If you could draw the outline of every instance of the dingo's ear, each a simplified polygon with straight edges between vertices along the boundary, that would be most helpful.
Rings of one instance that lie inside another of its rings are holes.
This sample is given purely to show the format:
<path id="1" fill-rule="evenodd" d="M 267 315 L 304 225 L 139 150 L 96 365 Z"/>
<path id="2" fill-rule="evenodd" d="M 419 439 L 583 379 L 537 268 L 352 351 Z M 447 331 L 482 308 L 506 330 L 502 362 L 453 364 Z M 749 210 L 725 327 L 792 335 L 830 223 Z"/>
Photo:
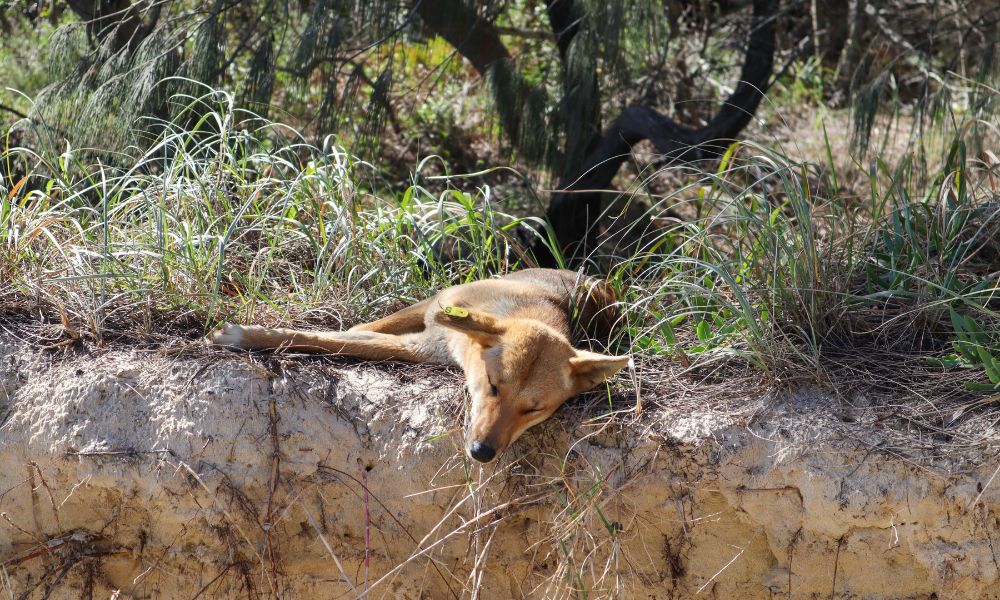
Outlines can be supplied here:
<path id="1" fill-rule="evenodd" d="M 631 359 L 629 355 L 621 356 L 610 356 L 582 350 L 577 350 L 576 355 L 569 360 L 571 371 L 578 391 L 584 391 L 592 388 L 602 383 L 628 365 Z"/>
<path id="2" fill-rule="evenodd" d="M 504 333 L 506 329 L 499 319 L 488 313 L 476 310 L 450 306 L 442 309 L 435 314 L 435 321 L 441 325 L 460 332 L 467 335 L 484 347 L 491 347 L 499 342 L 499 337 Z"/>

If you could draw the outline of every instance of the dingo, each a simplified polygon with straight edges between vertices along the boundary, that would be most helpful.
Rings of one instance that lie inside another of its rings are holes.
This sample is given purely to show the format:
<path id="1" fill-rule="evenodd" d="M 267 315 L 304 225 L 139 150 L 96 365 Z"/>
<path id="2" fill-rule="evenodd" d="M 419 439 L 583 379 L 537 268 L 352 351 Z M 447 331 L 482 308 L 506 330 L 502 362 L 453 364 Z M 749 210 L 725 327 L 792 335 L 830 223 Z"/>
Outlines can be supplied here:
<path id="1" fill-rule="evenodd" d="M 608 284 L 564 270 L 527 269 L 496 279 L 479 281 L 447 288 L 434 296 L 372 323 L 358 325 L 345 332 L 313 332 L 226 324 L 210 338 L 213 343 L 247 349 L 286 349 L 337 354 L 373 360 L 394 360 L 462 366 L 472 402 L 469 430 L 466 434 L 468 454 L 477 461 L 489 462 L 530 427 L 545 420 L 570 397 L 597 386 L 629 364 L 629 356 L 606 356 L 571 346 L 571 320 L 577 320 L 591 334 L 607 336 L 615 320 L 614 295 Z"/>

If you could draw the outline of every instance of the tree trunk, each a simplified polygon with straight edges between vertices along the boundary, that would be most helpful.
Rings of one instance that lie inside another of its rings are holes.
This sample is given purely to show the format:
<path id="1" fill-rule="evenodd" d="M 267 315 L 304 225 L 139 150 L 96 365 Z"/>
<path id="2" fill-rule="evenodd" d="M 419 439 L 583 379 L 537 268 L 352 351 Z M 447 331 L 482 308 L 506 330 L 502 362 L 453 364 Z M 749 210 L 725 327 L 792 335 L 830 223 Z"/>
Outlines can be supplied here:
<path id="1" fill-rule="evenodd" d="M 659 151 L 675 160 L 696 161 L 718 157 L 751 120 L 769 84 L 774 59 L 777 0 L 753 0 L 753 24 L 738 85 L 709 123 L 700 129 L 686 128 L 646 106 L 632 105 L 613 121 L 587 155 L 580 169 L 560 183 L 561 191 L 553 195 L 546 217 L 565 256 L 581 257 L 594 246 L 593 227 L 601 209 L 602 190 L 608 189 L 620 167 L 630 155 L 632 146 L 648 138 Z M 545 245 L 537 241 L 532 250 L 541 264 L 553 266 L 555 260 Z"/>
<path id="2" fill-rule="evenodd" d="M 480 17 L 475 11 L 460 0 L 431 1 L 427 0 L 413 0 L 414 8 L 425 24 L 455 48 L 463 57 L 467 59 L 482 77 L 486 77 L 496 61 L 511 59 L 510 55 L 492 24 Z"/>
<path id="3" fill-rule="evenodd" d="M 606 189 L 635 144 L 646 139 L 651 140 L 659 151 L 680 160 L 701 160 L 718 156 L 751 120 L 768 86 L 773 64 L 778 0 L 754 0 L 752 28 L 739 83 L 734 91 L 707 125 L 699 129 L 686 128 L 646 106 L 631 105 L 601 133 L 596 131 L 579 165 L 567 168 L 559 186 L 562 191 L 553 195 L 547 215 L 563 254 L 580 256 L 593 246 L 592 229 L 601 208 L 601 193 L 592 191 Z M 413 0 L 413 7 L 427 26 L 448 41 L 479 73 L 496 87 L 506 86 L 510 101 L 496 103 L 502 126 L 517 148 L 523 153 L 537 132 L 526 131 L 527 98 L 534 99 L 530 106 L 542 110 L 537 98 L 543 91 L 528 86 L 515 68 L 510 54 L 492 24 L 480 16 L 462 0 Z M 573 0 L 550 0 L 546 5 L 547 14 L 564 65 L 574 39 L 580 33 L 580 23 Z M 554 265 L 555 259 L 543 242 L 536 242 L 531 250 L 542 265 Z"/>
<path id="4" fill-rule="evenodd" d="M 144 23 L 142 11 L 131 4 L 130 0 L 67 0 L 67 5 L 86 23 L 88 34 L 99 44 L 112 37 L 113 50 L 117 51 L 127 48 L 131 51 L 153 30 L 159 18 L 163 3 L 157 1 L 150 11 L 150 23 Z"/>

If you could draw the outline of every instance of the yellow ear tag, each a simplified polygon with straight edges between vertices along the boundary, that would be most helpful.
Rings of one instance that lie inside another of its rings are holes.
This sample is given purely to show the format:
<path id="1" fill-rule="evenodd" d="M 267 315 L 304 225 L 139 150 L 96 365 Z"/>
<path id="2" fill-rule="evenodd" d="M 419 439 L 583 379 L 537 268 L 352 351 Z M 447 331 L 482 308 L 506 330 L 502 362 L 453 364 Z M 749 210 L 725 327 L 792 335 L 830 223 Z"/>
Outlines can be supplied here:
<path id="1" fill-rule="evenodd" d="M 443 311 L 446 315 L 457 318 L 464 318 L 469 316 L 469 311 L 464 308 L 453 306 L 448 306 L 443 308 Z"/>

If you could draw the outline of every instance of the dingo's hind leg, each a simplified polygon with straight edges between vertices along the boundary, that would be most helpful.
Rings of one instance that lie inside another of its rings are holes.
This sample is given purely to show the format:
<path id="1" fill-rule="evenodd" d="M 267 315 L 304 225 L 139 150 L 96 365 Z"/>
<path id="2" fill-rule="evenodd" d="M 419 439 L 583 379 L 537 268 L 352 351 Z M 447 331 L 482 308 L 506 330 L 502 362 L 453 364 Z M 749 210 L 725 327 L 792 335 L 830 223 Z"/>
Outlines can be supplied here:
<path id="1" fill-rule="evenodd" d="M 401 334 L 416 333 L 425 330 L 425 313 L 431 300 L 427 299 L 410 306 L 385 317 L 372 322 L 361 324 L 353 327 L 348 331 L 365 331 L 392 334 Z"/>
<path id="2" fill-rule="evenodd" d="M 226 324 L 210 337 L 212 343 L 246 349 L 285 349 L 297 351 L 336 354 L 371 360 L 397 360 L 416 363 L 437 362 L 422 334 L 397 335 L 367 331 L 317 332 Z"/>

